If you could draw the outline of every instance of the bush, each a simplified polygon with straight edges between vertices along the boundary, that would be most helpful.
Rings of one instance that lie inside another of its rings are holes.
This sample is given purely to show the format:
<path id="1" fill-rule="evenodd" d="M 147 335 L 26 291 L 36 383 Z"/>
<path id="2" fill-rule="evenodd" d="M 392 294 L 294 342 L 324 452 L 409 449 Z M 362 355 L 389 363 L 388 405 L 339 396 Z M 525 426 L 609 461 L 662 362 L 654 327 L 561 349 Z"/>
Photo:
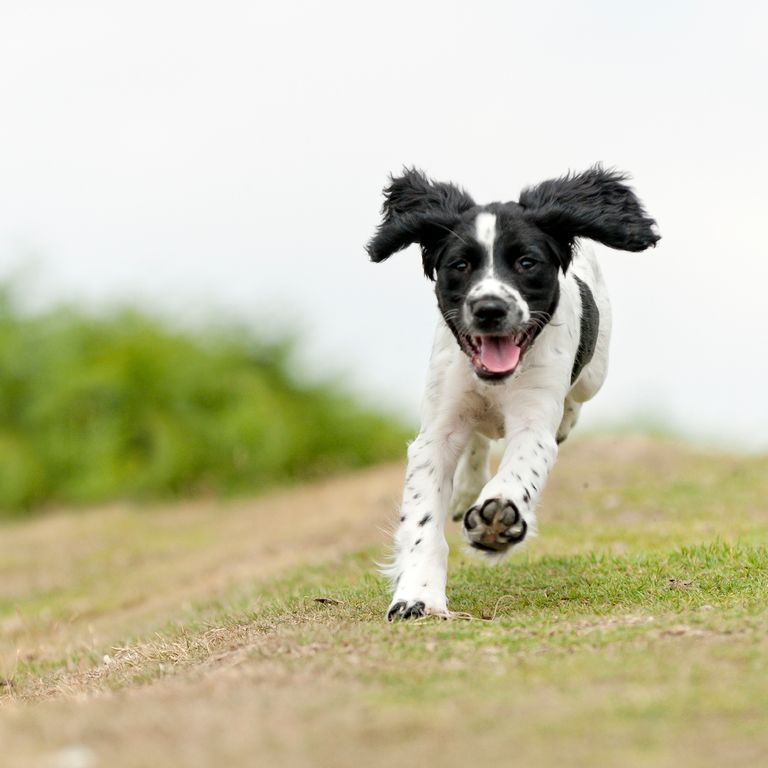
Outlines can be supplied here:
<path id="1" fill-rule="evenodd" d="M 55 309 L 30 317 L 19 312 L 7 291 L 0 295 L 0 515 L 16 514 L 51 503 L 91 503 L 119 497 L 142 498 L 251 492 L 278 482 L 296 480 L 343 468 L 360 466 L 403 454 L 406 430 L 385 417 L 366 410 L 332 384 L 306 385 L 290 376 L 290 345 L 264 343 L 248 331 L 233 327 L 197 334 L 171 330 L 165 323 L 136 311 L 122 310 L 96 317 L 71 309 Z"/>

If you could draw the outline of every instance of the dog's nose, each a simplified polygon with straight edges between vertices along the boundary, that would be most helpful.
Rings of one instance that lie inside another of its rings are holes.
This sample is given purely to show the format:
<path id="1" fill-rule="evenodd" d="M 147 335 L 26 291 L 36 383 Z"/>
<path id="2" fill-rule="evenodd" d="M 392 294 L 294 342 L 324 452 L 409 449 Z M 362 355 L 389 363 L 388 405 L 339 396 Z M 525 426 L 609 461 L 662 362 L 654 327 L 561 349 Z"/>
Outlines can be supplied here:
<path id="1" fill-rule="evenodd" d="M 470 308 L 475 318 L 478 322 L 486 324 L 500 321 L 506 317 L 508 310 L 507 303 L 498 298 L 490 297 L 486 297 L 477 299 L 471 303 Z"/>

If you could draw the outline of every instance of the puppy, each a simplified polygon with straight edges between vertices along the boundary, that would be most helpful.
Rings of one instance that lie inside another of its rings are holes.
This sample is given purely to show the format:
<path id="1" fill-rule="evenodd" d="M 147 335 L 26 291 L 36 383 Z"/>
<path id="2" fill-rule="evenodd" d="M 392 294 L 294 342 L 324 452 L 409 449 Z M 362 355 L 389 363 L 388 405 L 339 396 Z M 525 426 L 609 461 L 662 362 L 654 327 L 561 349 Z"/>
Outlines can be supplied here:
<path id="1" fill-rule="evenodd" d="M 625 251 L 643 251 L 660 240 L 654 224 L 622 174 L 597 166 L 581 174 L 549 180 L 521 192 L 520 201 L 479 205 L 464 191 L 451 183 L 436 183 L 417 170 L 406 170 L 384 190 L 383 221 L 366 248 L 373 262 L 380 262 L 414 242 L 420 245 L 425 275 L 436 282 L 436 294 L 441 316 L 433 346 L 419 434 L 409 447 L 405 484 L 391 567 L 393 596 L 386 619 L 406 619 L 427 614 L 448 615 L 446 587 L 448 547 L 443 530 L 449 511 L 459 515 L 469 545 L 493 558 L 507 553 L 535 530 L 535 508 L 562 443 L 576 423 L 582 404 L 596 394 L 606 377 L 611 318 L 605 287 L 592 250 L 577 245 L 582 237 Z M 506 444 L 497 474 L 489 476 L 489 441 L 502 438 Z"/>

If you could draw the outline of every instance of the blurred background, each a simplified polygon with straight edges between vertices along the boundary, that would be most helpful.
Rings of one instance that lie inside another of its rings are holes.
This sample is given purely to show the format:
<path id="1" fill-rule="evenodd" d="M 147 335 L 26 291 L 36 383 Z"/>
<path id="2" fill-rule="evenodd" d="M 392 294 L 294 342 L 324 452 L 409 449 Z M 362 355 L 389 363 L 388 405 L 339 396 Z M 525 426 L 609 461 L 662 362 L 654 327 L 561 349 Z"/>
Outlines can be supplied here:
<path id="1" fill-rule="evenodd" d="M 766 4 L 650 1 L 631 8 L 611 2 L 298 2 L 54 2 L 5 0 L 0 11 L 0 299 L 0 509 L 22 512 L 44 504 L 97 501 L 117 495 L 142 496 L 241 490 L 399 455 L 416 422 L 436 314 L 435 300 L 413 247 L 382 266 L 368 263 L 363 247 L 378 222 L 382 185 L 406 163 L 462 185 L 480 202 L 515 199 L 523 186 L 598 162 L 626 170 L 664 236 L 658 248 L 642 255 L 599 250 L 616 311 L 611 370 L 605 389 L 584 411 L 581 431 L 634 427 L 660 429 L 719 446 L 753 451 L 768 448 L 768 409 L 765 398 L 768 264 L 763 224 L 768 206 Z"/>

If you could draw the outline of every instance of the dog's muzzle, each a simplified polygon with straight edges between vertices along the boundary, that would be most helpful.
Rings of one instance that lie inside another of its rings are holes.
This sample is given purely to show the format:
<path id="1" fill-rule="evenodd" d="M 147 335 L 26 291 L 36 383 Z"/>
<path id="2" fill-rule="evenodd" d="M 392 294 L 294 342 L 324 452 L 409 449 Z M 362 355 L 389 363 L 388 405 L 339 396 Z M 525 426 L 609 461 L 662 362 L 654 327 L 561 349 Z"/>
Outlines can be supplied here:
<path id="1" fill-rule="evenodd" d="M 533 338 L 529 329 L 525 326 L 521 309 L 516 303 L 505 300 L 499 297 L 485 295 L 466 301 L 464 312 L 464 323 L 467 330 L 460 340 L 460 344 L 469 357 L 477 375 L 485 380 L 499 381 L 507 377 L 516 369 L 522 355 Z"/>
<path id="2" fill-rule="evenodd" d="M 500 298 L 487 296 L 475 299 L 468 303 L 470 319 L 468 327 L 479 335 L 486 334 L 499 334 L 504 335 L 512 333 L 522 325 L 522 313 L 516 304 L 512 304 Z"/>

